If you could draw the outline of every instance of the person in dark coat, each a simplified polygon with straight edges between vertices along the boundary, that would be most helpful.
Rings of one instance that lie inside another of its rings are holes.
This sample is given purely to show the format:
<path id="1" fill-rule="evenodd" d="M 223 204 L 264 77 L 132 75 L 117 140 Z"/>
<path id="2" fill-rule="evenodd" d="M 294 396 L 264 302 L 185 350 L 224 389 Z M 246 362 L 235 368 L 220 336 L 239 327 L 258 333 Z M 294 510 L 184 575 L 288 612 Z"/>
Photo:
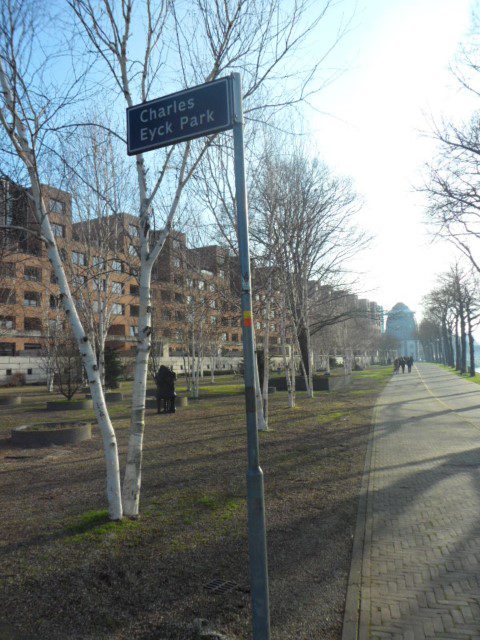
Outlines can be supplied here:
<path id="1" fill-rule="evenodd" d="M 406 362 L 406 358 L 405 357 L 401 357 L 400 360 L 400 366 L 402 370 L 402 373 L 406 372 L 405 371 Z"/>
<path id="2" fill-rule="evenodd" d="M 169 368 L 168 389 L 168 398 L 167 405 L 168 407 L 167 412 L 172 413 L 176 413 L 175 400 L 176 395 L 175 390 L 176 373 L 173 371 L 173 367 Z"/>
<path id="3" fill-rule="evenodd" d="M 411 373 L 412 368 L 413 364 L 413 356 L 409 356 L 407 359 L 406 364 L 407 362 L 408 373 Z"/>
<path id="4" fill-rule="evenodd" d="M 161 365 L 158 370 L 155 376 L 156 389 L 157 411 L 158 414 L 162 413 L 175 412 L 175 384 L 176 374 L 170 369 L 164 365 Z M 173 412 L 172 409 L 172 397 L 173 399 Z"/>

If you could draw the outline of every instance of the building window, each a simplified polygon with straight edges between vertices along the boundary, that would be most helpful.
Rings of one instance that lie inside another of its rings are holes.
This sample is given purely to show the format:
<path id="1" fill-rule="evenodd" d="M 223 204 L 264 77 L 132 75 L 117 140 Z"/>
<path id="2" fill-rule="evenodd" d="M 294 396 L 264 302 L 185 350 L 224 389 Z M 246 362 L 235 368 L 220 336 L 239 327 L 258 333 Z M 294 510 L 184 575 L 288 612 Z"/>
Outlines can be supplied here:
<path id="1" fill-rule="evenodd" d="M 6 369 L 6 374 L 7 376 L 11 376 L 12 374 L 12 370 L 13 369 L 10 368 Z"/>
<path id="2" fill-rule="evenodd" d="M 39 307 L 41 303 L 41 293 L 38 292 L 28 291 L 24 293 L 24 306 L 35 307 Z"/>
<path id="3" fill-rule="evenodd" d="M 163 309 L 162 312 L 162 318 L 165 319 L 171 319 L 171 314 L 170 310 L 166 309 Z"/>
<path id="4" fill-rule="evenodd" d="M 60 257 L 63 262 L 66 262 L 67 258 L 67 253 L 65 249 L 63 248 L 62 247 L 59 251 Z"/>
<path id="5" fill-rule="evenodd" d="M 177 250 L 181 248 L 181 243 L 178 239 L 174 239 L 172 242 L 172 245 L 173 249 Z"/>
<path id="6" fill-rule="evenodd" d="M 212 300 L 209 301 L 209 305 L 211 309 L 215 309 L 216 307 L 216 301 L 212 299 Z"/>
<path id="7" fill-rule="evenodd" d="M 112 311 L 113 315 L 124 315 L 125 313 L 125 305 L 124 305 L 116 303 L 112 305 Z"/>
<path id="8" fill-rule="evenodd" d="M 179 293 L 175 293 L 175 301 L 179 302 L 183 302 L 184 301 L 183 294 Z"/>
<path id="9" fill-rule="evenodd" d="M 122 283 L 118 282 L 112 282 L 112 293 L 113 293 L 117 295 L 123 295 L 124 292 L 124 288 Z"/>
<path id="10" fill-rule="evenodd" d="M 41 345 L 36 343 L 26 343 L 24 346 L 24 351 L 33 352 L 37 352 L 41 351 Z"/>
<path id="11" fill-rule="evenodd" d="M 52 271 L 50 275 L 50 283 L 53 284 L 57 284 L 58 282 L 58 280 L 54 272 Z"/>
<path id="12" fill-rule="evenodd" d="M 28 368 L 27 371 L 27 375 L 33 375 L 33 370 L 32 368 Z"/>
<path id="13" fill-rule="evenodd" d="M 137 305 L 130 305 L 130 316 L 133 317 L 139 317 L 139 306 Z"/>
<path id="14" fill-rule="evenodd" d="M 138 251 L 137 247 L 131 244 L 130 243 L 128 251 L 130 256 L 137 257 L 138 257 Z"/>
<path id="15" fill-rule="evenodd" d="M 122 262 L 117 260 L 113 260 L 111 264 L 113 270 L 121 273 L 123 270 L 122 266 L 123 268 Z"/>
<path id="16" fill-rule="evenodd" d="M 214 316 L 213 315 L 210 319 L 212 325 L 215 325 L 217 322 L 217 318 Z"/>
<path id="17" fill-rule="evenodd" d="M 24 319 L 24 327 L 25 331 L 41 331 L 42 329 L 42 324 L 40 319 L 38 318 L 28 318 L 28 317 Z"/>
<path id="18" fill-rule="evenodd" d="M 179 257 L 178 259 L 177 257 L 173 259 L 173 264 L 174 268 L 178 268 L 178 270 L 181 266 L 181 262 Z"/>
<path id="19" fill-rule="evenodd" d="M 139 229 L 136 225 L 130 224 L 129 227 L 129 233 L 131 237 L 139 237 Z"/>
<path id="20" fill-rule="evenodd" d="M 40 268 L 34 267 L 25 267 L 24 272 L 24 276 L 25 280 L 30 281 L 41 282 L 42 274 L 42 272 Z"/>
<path id="21" fill-rule="evenodd" d="M 171 299 L 172 297 L 170 292 L 166 291 L 161 291 L 161 299 L 165 301 L 171 301 Z"/>
<path id="22" fill-rule="evenodd" d="M 232 342 L 238 342 L 238 334 L 232 334 L 231 338 Z"/>
<path id="23" fill-rule="evenodd" d="M 225 342 L 227 341 L 227 335 L 228 334 L 224 333 L 222 334 L 221 335 L 221 340 Z"/>
<path id="24" fill-rule="evenodd" d="M 0 329 L 7 330 L 13 330 L 15 326 L 15 320 L 13 317 L 7 316 L 3 316 L 5 317 L 0 317 Z"/>
<path id="25" fill-rule="evenodd" d="M 138 337 L 138 326 L 132 325 L 130 327 L 130 336 L 133 337 Z"/>
<path id="26" fill-rule="evenodd" d="M 51 226 L 54 237 L 63 238 L 65 237 L 65 227 L 66 226 L 55 223 L 51 223 Z"/>
<path id="27" fill-rule="evenodd" d="M 53 213 L 64 214 L 65 212 L 65 203 L 59 200 L 51 198 L 50 201 L 50 212 Z"/>
<path id="28" fill-rule="evenodd" d="M 130 285 L 130 295 L 135 296 L 139 296 L 139 286 L 137 285 Z"/>
<path id="29" fill-rule="evenodd" d="M 78 288 L 83 287 L 86 281 L 86 277 L 82 275 L 76 275 L 72 277 L 72 282 L 73 286 Z"/>
<path id="30" fill-rule="evenodd" d="M 203 290 L 205 287 L 205 282 L 201 280 L 199 281 L 198 282 L 198 288 L 199 290 Z"/>
<path id="31" fill-rule="evenodd" d="M 77 265 L 80 266 L 85 266 L 86 264 L 86 255 L 83 253 L 75 251 L 73 251 L 72 254 L 72 262 Z"/>
<path id="32" fill-rule="evenodd" d="M 50 308 L 52 309 L 56 309 L 58 306 L 58 298 L 54 295 L 51 294 L 49 300 Z"/>
<path id="33" fill-rule="evenodd" d="M 185 319 L 185 316 L 181 311 L 177 311 L 176 314 L 176 320 L 178 321 L 182 321 L 182 323 Z"/>
<path id="34" fill-rule="evenodd" d="M 225 277 L 225 273 L 223 269 L 222 271 L 221 268 L 218 272 L 218 276 L 221 278 L 224 278 Z"/>

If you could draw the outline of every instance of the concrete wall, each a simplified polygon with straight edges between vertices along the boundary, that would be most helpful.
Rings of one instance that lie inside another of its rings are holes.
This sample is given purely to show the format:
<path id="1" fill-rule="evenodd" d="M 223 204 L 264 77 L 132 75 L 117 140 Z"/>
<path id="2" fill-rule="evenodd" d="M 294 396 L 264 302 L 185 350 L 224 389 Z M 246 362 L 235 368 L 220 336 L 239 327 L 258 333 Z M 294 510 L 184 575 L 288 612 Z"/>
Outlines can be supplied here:
<path id="1" fill-rule="evenodd" d="M 33 356 L 26 356 L 18 357 L 0 356 L 0 385 L 5 385 L 12 379 L 12 375 L 16 373 L 21 373 L 25 374 L 26 383 L 29 384 L 44 382 L 46 378 L 45 373 L 41 368 L 41 358 Z"/>

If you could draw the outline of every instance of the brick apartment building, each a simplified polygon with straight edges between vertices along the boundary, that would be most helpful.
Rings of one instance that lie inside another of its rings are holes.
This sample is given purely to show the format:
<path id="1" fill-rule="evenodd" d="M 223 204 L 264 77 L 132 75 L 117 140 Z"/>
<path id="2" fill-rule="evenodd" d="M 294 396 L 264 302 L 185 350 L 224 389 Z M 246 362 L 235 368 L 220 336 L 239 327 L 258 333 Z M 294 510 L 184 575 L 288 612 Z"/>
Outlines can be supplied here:
<path id="1" fill-rule="evenodd" d="M 139 240 L 138 217 L 122 214 L 79 222 L 72 221 L 72 202 L 70 193 L 44 185 L 44 195 L 49 211 L 50 219 L 73 295 L 77 300 L 81 316 L 82 305 L 94 315 L 103 307 L 109 311 L 107 346 L 127 354 L 135 349 L 138 330 L 139 300 L 138 272 L 139 266 Z M 189 348 L 191 335 L 200 326 L 202 334 L 223 355 L 241 355 L 240 294 L 237 261 L 226 250 L 218 246 L 187 248 L 185 233 L 172 231 L 152 272 L 152 299 L 154 336 L 161 344 L 164 356 L 180 356 Z M 39 355 L 51 324 L 62 318 L 58 302 L 59 288 L 38 231 L 27 190 L 3 180 L 0 184 L 0 219 L 7 228 L 1 230 L 0 257 L 0 356 L 16 356 Z M 270 328 L 273 350 L 279 341 L 278 326 L 271 319 Z M 256 327 L 260 342 L 266 320 L 258 316 Z M 259 305 L 262 293 L 254 293 L 254 305 Z"/>

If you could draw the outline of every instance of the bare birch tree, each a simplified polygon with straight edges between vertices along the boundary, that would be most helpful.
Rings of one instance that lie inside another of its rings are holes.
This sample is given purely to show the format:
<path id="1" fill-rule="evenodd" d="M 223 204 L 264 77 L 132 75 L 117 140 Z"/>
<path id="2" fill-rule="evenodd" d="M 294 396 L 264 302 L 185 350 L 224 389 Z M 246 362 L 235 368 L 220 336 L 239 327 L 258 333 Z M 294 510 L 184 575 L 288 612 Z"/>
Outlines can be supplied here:
<path id="1" fill-rule="evenodd" d="M 286 3 L 279 0 L 260 0 L 254 4 L 241 0 L 196 0 L 191 3 L 183 3 L 124 0 L 68 0 L 77 22 L 81 26 L 84 39 L 97 55 L 96 71 L 106 72 L 111 80 L 112 96 L 118 93 L 128 106 L 191 84 L 209 81 L 233 71 L 242 72 L 246 103 L 259 110 L 301 100 L 308 94 L 315 67 L 302 70 L 289 65 L 293 54 L 312 32 L 332 3 L 327 0 L 313 13 L 309 2 L 302 0 Z M 172 227 L 183 191 L 216 136 L 212 136 L 199 141 L 182 144 L 157 153 L 156 170 L 141 153 L 135 157 L 138 189 L 138 213 L 141 231 L 140 307 L 138 344 L 132 404 L 131 429 L 123 491 L 124 512 L 131 517 L 138 516 L 140 495 L 145 396 L 151 328 L 150 287 L 152 268 Z M 154 224 L 153 205 L 157 199 L 164 216 L 161 222 L 161 231 L 153 237 L 150 232 Z M 143 28 L 133 36 L 134 28 L 141 23 Z"/>
<path id="2" fill-rule="evenodd" d="M 259 172 L 252 199 L 256 240 L 273 259 L 278 269 L 294 329 L 298 349 L 301 355 L 301 364 L 308 395 L 313 396 L 311 352 L 312 295 L 311 286 L 314 281 L 327 285 L 344 270 L 346 261 L 366 245 L 368 238 L 356 227 L 354 217 L 360 205 L 348 179 L 334 177 L 325 165 L 316 160 L 310 161 L 301 150 L 289 156 L 283 157 L 270 151 L 264 156 L 263 167 Z"/>
<path id="3" fill-rule="evenodd" d="M 10 144 L 11 152 L 20 158 L 26 169 L 30 185 L 29 196 L 40 236 L 45 245 L 60 288 L 62 305 L 71 325 L 73 334 L 83 361 L 91 391 L 95 412 L 103 440 L 107 471 L 107 490 L 110 518 L 121 519 L 122 511 L 118 455 L 116 438 L 107 410 L 97 364 L 91 342 L 80 320 L 52 229 L 43 192 L 41 176 L 41 156 L 49 129 L 74 96 L 75 89 L 71 85 L 70 92 L 60 94 L 48 79 L 51 72 L 50 60 L 41 45 L 36 18 L 38 13 L 34 3 L 6 0 L 0 5 L 0 124 Z"/>
<path id="4" fill-rule="evenodd" d="M 74 232 L 77 250 L 72 253 L 71 276 L 81 318 L 88 331 L 95 349 L 101 380 L 105 383 L 105 346 L 109 332 L 128 297 L 130 284 L 138 285 L 131 269 L 139 266 L 137 242 L 139 233 L 135 217 L 132 221 L 124 212 L 128 209 L 131 198 L 129 186 L 129 174 L 124 160 L 115 147 L 115 140 L 110 132 L 93 124 L 78 129 L 73 136 L 69 136 L 68 145 L 63 155 L 67 158 L 65 179 L 75 207 L 74 220 Z"/>

